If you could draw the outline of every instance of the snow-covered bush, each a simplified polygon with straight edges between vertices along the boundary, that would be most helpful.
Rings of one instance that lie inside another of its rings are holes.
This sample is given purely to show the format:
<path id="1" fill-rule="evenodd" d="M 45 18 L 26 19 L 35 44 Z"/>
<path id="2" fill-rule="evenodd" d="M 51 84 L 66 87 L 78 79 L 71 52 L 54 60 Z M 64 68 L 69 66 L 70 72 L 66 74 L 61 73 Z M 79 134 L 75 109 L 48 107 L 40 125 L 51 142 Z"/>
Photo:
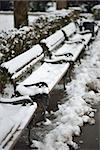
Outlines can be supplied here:
<path id="1" fill-rule="evenodd" d="M 14 29 L 10 31 L 9 31 L 6 33 L 4 32 L 0 34 L 0 40 L 1 44 L 0 49 L 1 54 L 3 55 L 0 61 L 1 61 L 1 63 L 10 59 L 23 52 L 24 51 L 25 51 L 32 47 L 36 41 L 34 32 L 34 28 L 32 27 L 22 27 L 24 28 L 20 28 L 18 31 L 18 29 Z"/>

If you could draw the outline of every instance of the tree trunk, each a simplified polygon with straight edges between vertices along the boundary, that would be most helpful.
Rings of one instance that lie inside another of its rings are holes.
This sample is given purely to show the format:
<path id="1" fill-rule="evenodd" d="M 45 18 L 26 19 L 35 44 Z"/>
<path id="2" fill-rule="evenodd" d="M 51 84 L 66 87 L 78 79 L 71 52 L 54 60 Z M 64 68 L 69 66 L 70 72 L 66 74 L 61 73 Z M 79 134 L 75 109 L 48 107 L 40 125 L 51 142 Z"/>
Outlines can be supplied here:
<path id="1" fill-rule="evenodd" d="M 57 8 L 58 10 L 62 9 L 67 8 L 67 0 L 56 0 L 57 2 Z"/>
<path id="2" fill-rule="evenodd" d="M 15 1 L 14 2 L 14 24 L 15 28 L 19 28 L 26 25 L 27 27 L 28 23 L 28 6 L 27 1 L 22 1 L 24 0 L 20 1 L 22 0 L 18 1 L 17 0 Z"/>

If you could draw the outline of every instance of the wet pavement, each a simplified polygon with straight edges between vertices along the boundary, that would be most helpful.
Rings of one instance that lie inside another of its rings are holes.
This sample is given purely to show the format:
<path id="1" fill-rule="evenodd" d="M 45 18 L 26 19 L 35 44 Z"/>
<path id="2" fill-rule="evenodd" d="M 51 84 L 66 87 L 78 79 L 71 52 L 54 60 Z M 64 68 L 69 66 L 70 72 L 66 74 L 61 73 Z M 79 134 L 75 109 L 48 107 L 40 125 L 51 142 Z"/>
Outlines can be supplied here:
<path id="1" fill-rule="evenodd" d="M 80 136 L 79 137 L 75 137 L 74 140 L 76 142 L 77 142 L 79 147 L 78 150 L 100 150 L 100 102 L 99 104 L 92 107 L 97 109 L 97 112 L 95 114 L 95 123 L 94 125 L 90 125 L 86 124 L 86 125 L 82 127 L 82 132 Z"/>
<path id="2" fill-rule="evenodd" d="M 58 108 L 58 104 L 64 103 L 64 102 L 66 98 L 66 94 L 64 90 L 63 91 L 63 86 L 61 83 L 60 85 L 56 85 L 55 89 L 50 93 L 50 101 L 48 109 L 49 112 L 51 110 L 55 112 L 55 110 L 56 112 Z M 53 127 L 52 125 L 48 126 L 41 125 L 41 126 L 35 128 L 35 127 L 33 128 L 31 132 L 32 132 L 31 135 L 32 139 L 37 140 L 38 140 L 42 141 L 45 136 Z M 30 147 L 28 145 L 28 139 L 27 137 L 28 133 L 28 129 L 25 129 L 25 130 L 23 134 L 19 140 L 18 141 L 13 149 L 14 150 L 30 150 Z M 55 120 L 55 116 L 51 114 L 50 116 L 49 114 L 49 119 L 53 121 L 54 118 Z"/>

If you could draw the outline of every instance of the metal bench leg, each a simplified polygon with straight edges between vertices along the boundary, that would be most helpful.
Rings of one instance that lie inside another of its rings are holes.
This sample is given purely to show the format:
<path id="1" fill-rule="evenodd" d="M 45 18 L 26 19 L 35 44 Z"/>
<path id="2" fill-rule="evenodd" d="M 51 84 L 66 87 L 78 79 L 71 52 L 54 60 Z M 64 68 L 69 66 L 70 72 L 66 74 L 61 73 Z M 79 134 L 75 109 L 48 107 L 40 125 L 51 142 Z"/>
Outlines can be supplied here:
<path id="1" fill-rule="evenodd" d="M 28 127 L 28 138 L 29 148 L 32 144 L 31 133 L 31 129 L 32 128 Z"/>
<path id="2" fill-rule="evenodd" d="M 63 85 L 65 91 L 66 89 L 66 76 L 64 76 L 63 81 Z"/>

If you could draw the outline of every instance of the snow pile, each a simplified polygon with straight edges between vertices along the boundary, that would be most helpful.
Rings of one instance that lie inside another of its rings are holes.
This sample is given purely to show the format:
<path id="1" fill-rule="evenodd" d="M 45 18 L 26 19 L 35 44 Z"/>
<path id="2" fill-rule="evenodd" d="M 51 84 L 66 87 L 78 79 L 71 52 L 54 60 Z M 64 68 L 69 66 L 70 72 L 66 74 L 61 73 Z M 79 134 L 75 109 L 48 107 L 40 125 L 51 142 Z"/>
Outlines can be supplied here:
<path id="1" fill-rule="evenodd" d="M 76 65 L 75 68 L 74 72 L 75 76 L 73 80 L 71 82 L 67 84 L 66 89 L 68 96 L 69 100 L 64 103 L 65 104 L 59 105 L 59 110 L 54 114 L 58 117 L 55 120 L 54 129 L 49 132 L 45 137 L 45 138 L 43 142 L 44 143 L 33 140 L 33 146 L 37 147 L 41 150 L 51 150 L 60 149 L 67 150 L 71 149 L 68 147 L 72 147 L 76 149 L 78 148 L 77 144 L 74 142 L 72 136 L 74 135 L 79 136 L 81 132 L 80 127 L 84 125 L 84 123 L 88 123 L 93 124 L 95 123 L 94 116 L 94 112 L 97 110 L 92 109 L 91 104 L 96 103 L 100 101 L 100 53 L 98 50 L 100 46 L 99 39 L 100 41 L 100 33 L 99 31 L 99 36 L 97 40 L 94 43 L 93 48 L 92 46 L 88 52 L 87 50 L 87 56 L 83 61 L 82 59 L 82 63 L 80 66 Z"/>

